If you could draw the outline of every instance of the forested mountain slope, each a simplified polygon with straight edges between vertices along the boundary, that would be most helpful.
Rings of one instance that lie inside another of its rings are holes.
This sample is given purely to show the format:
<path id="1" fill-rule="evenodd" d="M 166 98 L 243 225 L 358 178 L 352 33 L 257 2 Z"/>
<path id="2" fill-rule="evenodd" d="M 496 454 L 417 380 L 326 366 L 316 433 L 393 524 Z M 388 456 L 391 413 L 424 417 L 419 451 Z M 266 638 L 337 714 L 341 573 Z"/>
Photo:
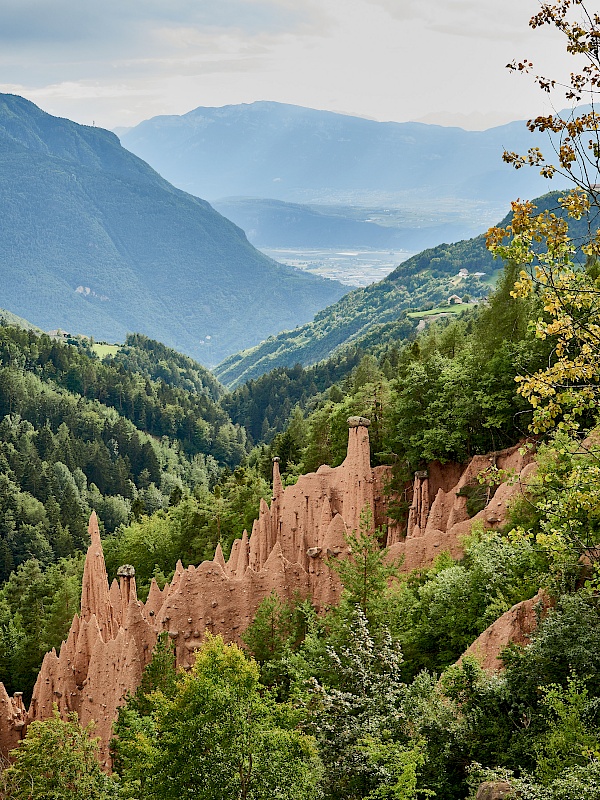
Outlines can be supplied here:
<path id="1" fill-rule="evenodd" d="M 86 344 L 76 348 L 6 326 L 2 331 L 2 397 L 14 404 L 0 424 L 7 501 L 1 547 L 8 579 L 0 589 L 0 677 L 10 690 L 30 690 L 44 652 L 64 638 L 77 605 L 81 535 L 70 521 L 93 503 L 107 519 L 112 507 L 114 530 L 103 542 L 111 579 L 120 563 L 134 564 L 144 598 L 153 577 L 162 585 L 179 557 L 186 566 L 212 556 L 218 541 L 225 553 L 258 511 L 260 498 L 272 498 L 272 489 L 257 473 L 269 474 L 277 454 L 286 483 L 324 463 L 338 465 L 346 452 L 349 415 L 369 416 L 373 463 L 393 464 L 391 516 L 406 521 L 412 473 L 436 460 L 463 463 L 475 454 L 490 453 L 482 473 L 459 490 L 471 519 L 509 476 L 496 473 L 495 454 L 526 434 L 531 408 L 517 392 L 516 375 L 533 373 L 552 360 L 554 343 L 537 338 L 531 322 L 545 313 L 538 297 L 513 298 L 515 267 L 506 270 L 490 300 L 458 318 L 434 322 L 411 341 L 377 346 L 357 361 L 350 351 L 310 369 L 281 369 L 221 399 L 222 409 L 211 409 L 210 388 L 201 368 L 143 337 L 129 337 L 124 356 L 141 371 L 129 372 L 117 354 L 102 362 L 89 356 Z M 421 789 L 443 800 L 464 800 L 484 778 L 517 769 L 524 782 L 563 780 L 571 793 L 547 794 L 551 800 L 577 800 L 597 774 L 598 727 L 596 722 L 599 622 L 597 593 L 570 541 L 573 523 L 596 534 L 597 458 L 563 433 L 539 449 L 539 479 L 527 485 L 526 501 L 511 508 L 507 529 L 474 529 L 460 562 L 441 552 L 432 567 L 398 575 L 366 527 L 348 536 L 354 557 L 339 563 L 344 590 L 340 605 L 317 617 L 309 602 L 285 604 L 276 596 L 266 597 L 244 638 L 245 654 L 207 637 L 195 672 L 177 678 L 166 635 L 137 695 L 128 700 L 119 719 L 116 771 L 127 790 L 138 791 L 140 770 L 139 729 L 147 730 L 153 753 L 161 753 L 162 742 L 151 720 L 171 719 L 174 697 L 186 724 L 197 724 L 198 707 L 180 703 L 182 680 L 188 690 L 210 658 L 236 658 L 228 682 L 247 671 L 256 697 L 272 697 L 274 719 L 300 721 L 324 767 L 314 772 L 327 800 L 351 800 L 389 784 L 388 763 L 408 780 L 414 798 Z M 281 420 L 252 416 L 268 403 L 282 412 L 315 390 L 322 395 L 309 414 L 292 411 L 290 423 L 269 446 L 259 443 L 242 467 L 223 477 L 211 495 L 197 475 L 210 468 L 210 455 L 190 461 L 186 455 L 208 444 L 185 437 L 186 425 L 157 442 L 116 412 L 137 416 L 142 408 L 154 424 L 190 420 L 201 408 L 223 420 L 224 406 L 253 426 Z M 541 585 L 552 599 L 550 611 L 538 600 L 539 619 L 530 646 L 504 653 L 505 672 L 490 677 L 472 660 L 454 663 L 483 630 L 515 604 L 535 598 Z M 105 495 L 91 481 L 97 463 L 116 490 L 131 491 L 131 496 Z M 222 669 L 212 670 L 211 687 L 230 691 Z M 135 514 L 135 500 L 147 501 L 150 515 Z M 595 423 L 593 408 L 581 418 L 583 428 Z M 55 757 L 37 747 L 36 760 Z M 94 400 L 100 392 L 113 409 Z M 78 382 L 82 394 L 64 390 Z M 575 501 L 577 516 L 566 516 Z"/>
<path id="2" fill-rule="evenodd" d="M 112 341 L 123 340 L 128 332 L 136 331 L 158 339 L 207 363 L 215 363 L 226 355 L 278 331 L 309 319 L 313 313 L 344 294 L 343 286 L 278 264 L 252 248 L 242 231 L 216 212 L 208 203 L 174 188 L 143 162 L 123 148 L 114 134 L 50 116 L 28 101 L 13 95 L 0 95 L 0 211 L 4 223 L 0 231 L 0 304 L 46 330 L 58 327 Z"/>
<path id="3" fill-rule="evenodd" d="M 474 239 L 450 245 L 440 245 L 411 258 L 404 262 L 382 281 L 350 292 L 334 305 L 318 313 L 312 321 L 294 330 L 286 331 L 271 337 L 255 347 L 229 357 L 215 368 L 215 374 L 226 385 L 234 387 L 247 380 L 258 376 L 278 366 L 310 365 L 328 357 L 340 347 L 351 343 L 365 335 L 375 326 L 397 321 L 402 311 L 413 308 L 422 308 L 428 304 L 436 305 L 458 291 L 461 295 L 468 293 L 471 298 L 484 297 L 490 289 L 484 280 L 492 275 L 495 266 L 492 258 L 485 248 L 484 236 L 480 236 Z M 461 268 L 484 273 L 483 280 L 474 276 L 459 281 L 453 280 Z"/>
<path id="4" fill-rule="evenodd" d="M 133 337 L 123 353 L 129 367 L 115 359 L 102 362 L 85 346 L 75 347 L 20 328 L 0 325 L 0 478 L 3 488 L 0 494 L 0 575 L 4 580 L 15 566 L 33 556 L 44 564 L 83 548 L 89 510 L 95 507 L 105 528 L 110 532 L 136 515 L 168 505 L 173 491 L 176 497 L 201 485 L 207 489 L 217 480 L 222 467 L 235 468 L 245 455 L 245 431 L 231 422 L 226 412 L 214 401 L 222 390 L 203 368 L 188 359 L 142 337 Z M 145 371 L 131 366 L 136 361 L 145 365 Z M 180 363 L 187 363 L 188 372 L 177 370 Z M 155 346 L 161 360 L 152 355 Z"/>
<path id="5" fill-rule="evenodd" d="M 35 331 L 42 334 L 42 330 L 25 319 L 5 309 L 0 309 L 0 324 L 5 325 L 13 326 Z"/>
<path id="6" fill-rule="evenodd" d="M 185 390 L 194 394 L 204 395 L 216 401 L 224 394 L 225 390 L 210 371 L 190 358 L 157 341 L 137 333 L 127 335 L 125 342 L 114 355 L 108 356 L 106 360 L 115 366 L 122 367 L 125 371 L 138 373 L 152 380 L 161 381 L 172 387 Z"/>
<path id="7" fill-rule="evenodd" d="M 397 328 L 396 338 L 403 338 L 415 328 L 403 315 L 406 310 L 431 307 L 446 300 L 452 294 L 467 295 L 472 299 L 485 298 L 493 284 L 493 277 L 500 266 L 485 247 L 485 234 L 475 238 L 451 244 L 441 244 L 416 255 L 401 264 L 382 281 L 350 292 L 333 305 L 319 312 L 312 321 L 296 329 L 269 338 L 255 347 L 229 357 L 215 368 L 215 374 L 227 386 L 234 388 L 279 366 L 310 365 L 326 358 L 345 346 L 385 337 L 387 327 Z M 558 193 L 551 193 L 534 201 L 540 211 L 550 209 L 562 214 L 557 202 Z M 579 221 L 570 220 L 570 229 L 575 241 L 587 231 L 587 219 Z M 465 278 L 459 278 L 458 274 L 464 268 L 470 274 Z M 509 214 L 499 225 L 505 225 L 511 219 Z"/>
<path id="8" fill-rule="evenodd" d="M 245 429 L 232 423 L 227 413 L 216 402 L 224 390 L 201 365 L 142 335 L 132 335 L 118 353 L 99 359 L 91 343 L 81 339 L 71 345 L 35 330 L 23 319 L 19 327 L 0 323 L 0 678 L 10 690 L 23 690 L 28 698 L 44 653 L 63 640 L 78 604 L 83 563 L 80 556 L 87 546 L 87 523 L 91 510 L 96 510 L 105 535 L 114 534 L 114 545 L 107 549 L 107 558 L 117 560 L 123 525 L 146 530 L 149 519 L 158 526 L 155 542 L 142 544 L 148 563 L 147 577 L 137 558 L 140 591 L 147 592 L 151 576 L 161 578 L 161 563 L 170 573 L 177 558 L 194 564 L 213 554 L 217 541 L 233 539 L 250 526 L 261 498 L 268 496 L 268 485 L 254 473 L 239 466 L 247 454 Z M 178 519 L 179 533 L 173 537 L 172 520 Z M 170 535 L 165 536 L 167 512 Z"/>

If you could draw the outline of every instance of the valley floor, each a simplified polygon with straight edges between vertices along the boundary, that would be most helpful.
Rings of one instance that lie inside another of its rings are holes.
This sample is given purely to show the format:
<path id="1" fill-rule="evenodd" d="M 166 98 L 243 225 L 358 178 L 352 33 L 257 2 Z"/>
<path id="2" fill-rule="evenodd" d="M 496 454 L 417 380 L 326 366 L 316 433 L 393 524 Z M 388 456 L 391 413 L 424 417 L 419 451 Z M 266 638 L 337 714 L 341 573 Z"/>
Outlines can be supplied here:
<path id="1" fill-rule="evenodd" d="M 304 249 L 258 247 L 262 252 L 279 262 L 301 269 L 310 273 L 338 281 L 343 284 L 354 287 L 363 287 L 382 280 L 400 264 L 415 254 L 402 250 L 390 250 L 326 248 Z"/>

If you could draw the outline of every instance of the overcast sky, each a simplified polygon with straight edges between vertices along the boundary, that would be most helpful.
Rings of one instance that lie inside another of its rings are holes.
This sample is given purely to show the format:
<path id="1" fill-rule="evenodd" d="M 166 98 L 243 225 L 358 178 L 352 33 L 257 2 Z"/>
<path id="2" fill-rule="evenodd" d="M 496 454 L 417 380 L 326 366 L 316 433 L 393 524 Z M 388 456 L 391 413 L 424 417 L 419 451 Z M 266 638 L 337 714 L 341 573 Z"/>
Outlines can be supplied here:
<path id="1" fill-rule="evenodd" d="M 273 100 L 385 120 L 418 120 L 480 128 L 549 111 L 548 101 L 526 77 L 511 74 L 503 67 L 514 58 L 528 57 L 551 75 L 572 68 L 559 36 L 547 29 L 529 30 L 528 20 L 538 7 L 536 0 L 0 0 L 0 91 L 22 94 L 49 112 L 83 123 L 105 127 L 130 126 L 157 114 L 181 114 L 199 106 L 215 106 L 259 100 Z"/>

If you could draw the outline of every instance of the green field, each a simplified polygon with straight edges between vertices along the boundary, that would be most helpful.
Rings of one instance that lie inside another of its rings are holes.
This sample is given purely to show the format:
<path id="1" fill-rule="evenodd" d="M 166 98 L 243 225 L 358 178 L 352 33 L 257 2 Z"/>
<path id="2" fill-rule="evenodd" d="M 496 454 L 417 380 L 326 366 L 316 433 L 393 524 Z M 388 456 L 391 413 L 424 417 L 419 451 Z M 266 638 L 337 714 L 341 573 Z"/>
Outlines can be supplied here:
<path id="1" fill-rule="evenodd" d="M 408 312 L 407 317 L 415 319 L 442 314 L 459 314 L 470 308 L 474 307 L 475 303 L 465 303 L 461 304 L 457 304 L 441 306 L 425 311 Z"/>
<path id="2" fill-rule="evenodd" d="M 503 267 L 499 267 L 499 268 L 495 270 L 491 275 L 485 278 L 482 278 L 482 282 L 489 286 L 494 287 L 501 274 L 503 271 Z"/>
<path id="3" fill-rule="evenodd" d="M 95 343 L 92 348 L 94 352 L 98 357 L 98 358 L 102 359 L 108 355 L 116 355 L 121 346 L 117 344 Z"/>

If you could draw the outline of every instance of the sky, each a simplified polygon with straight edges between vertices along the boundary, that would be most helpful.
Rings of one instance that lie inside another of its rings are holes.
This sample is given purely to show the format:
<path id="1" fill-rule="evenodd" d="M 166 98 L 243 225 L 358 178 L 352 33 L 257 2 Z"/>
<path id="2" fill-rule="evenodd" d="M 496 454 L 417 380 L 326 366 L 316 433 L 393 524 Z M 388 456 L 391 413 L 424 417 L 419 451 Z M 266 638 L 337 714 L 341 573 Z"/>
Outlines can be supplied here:
<path id="1" fill-rule="evenodd" d="M 514 59 L 530 58 L 540 72 L 553 75 L 572 69 L 559 34 L 546 28 L 531 30 L 527 21 L 540 5 L 534 0 L 213 0 L 0 0 L 0 91 L 23 95 L 50 113 L 106 128 L 129 127 L 158 114 L 183 114 L 195 108 L 270 100 L 351 114 L 383 121 L 420 121 L 479 129 L 551 111 L 550 101 L 527 77 L 510 73 L 504 66 Z"/>

